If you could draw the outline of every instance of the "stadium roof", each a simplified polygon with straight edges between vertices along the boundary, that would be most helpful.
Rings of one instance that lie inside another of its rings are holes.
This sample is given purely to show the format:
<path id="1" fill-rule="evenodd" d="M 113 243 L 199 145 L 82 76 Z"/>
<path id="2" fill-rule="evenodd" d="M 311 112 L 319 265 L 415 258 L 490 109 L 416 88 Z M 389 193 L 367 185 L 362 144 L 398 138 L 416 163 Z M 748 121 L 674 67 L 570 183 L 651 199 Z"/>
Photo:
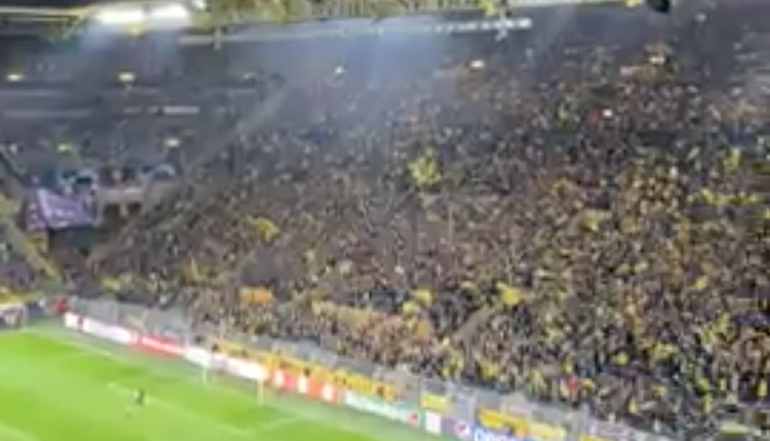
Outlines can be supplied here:
<path id="1" fill-rule="evenodd" d="M 382 18 L 391 16 L 420 15 L 475 10 L 493 14 L 497 12 L 497 0 L 276 0 L 208 0 L 160 0 L 93 1 L 85 0 L 1 0 L 0 5 L 0 35 L 17 34 L 37 34 L 49 36 L 67 35 L 94 19 L 103 18 L 106 23 L 115 28 L 137 32 L 148 28 L 173 26 L 196 29 L 224 29 L 236 25 L 263 23 L 292 23 L 344 18 Z M 542 6 L 561 4 L 591 4 L 623 1 L 634 5 L 642 0 L 514 0 L 507 2 L 515 7 Z"/>

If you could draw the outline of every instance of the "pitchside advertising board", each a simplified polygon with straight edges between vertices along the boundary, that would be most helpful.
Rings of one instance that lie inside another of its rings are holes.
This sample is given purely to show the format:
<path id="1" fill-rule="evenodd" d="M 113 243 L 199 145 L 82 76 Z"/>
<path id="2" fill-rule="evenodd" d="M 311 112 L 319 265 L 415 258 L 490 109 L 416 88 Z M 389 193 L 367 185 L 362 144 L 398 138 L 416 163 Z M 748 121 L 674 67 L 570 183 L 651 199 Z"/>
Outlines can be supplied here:
<path id="1" fill-rule="evenodd" d="M 492 430 L 471 422 L 444 418 L 442 425 L 444 434 L 461 441 L 536 441 L 526 437 L 518 437 L 512 434 Z"/>
<path id="2" fill-rule="evenodd" d="M 343 396 L 343 404 L 353 409 L 363 412 L 379 416 L 389 420 L 418 428 L 423 427 L 423 412 L 416 407 L 405 403 L 397 402 L 387 402 L 376 398 L 358 394 L 354 392 L 346 391 Z"/>
<path id="3" fill-rule="evenodd" d="M 25 314 L 25 308 L 23 304 L 0 304 L 0 330 L 5 329 L 13 329 L 19 327 L 23 323 Z"/>
<path id="4" fill-rule="evenodd" d="M 39 320 L 52 315 L 55 311 L 57 300 L 46 299 L 44 300 L 36 300 L 24 302 L 20 302 L 0 303 L 0 330 L 5 329 L 15 329 L 27 322 Z"/>

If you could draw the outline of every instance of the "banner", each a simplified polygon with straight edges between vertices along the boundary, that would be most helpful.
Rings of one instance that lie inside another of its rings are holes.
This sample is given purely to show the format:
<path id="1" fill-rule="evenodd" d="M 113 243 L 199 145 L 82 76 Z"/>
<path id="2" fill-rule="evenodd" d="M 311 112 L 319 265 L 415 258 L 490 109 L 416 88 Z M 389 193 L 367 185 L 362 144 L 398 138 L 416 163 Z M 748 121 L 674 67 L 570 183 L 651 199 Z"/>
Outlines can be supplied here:
<path id="1" fill-rule="evenodd" d="M 105 324 L 89 318 L 85 318 L 82 322 L 82 328 L 83 332 L 99 337 L 119 343 L 123 345 L 131 345 L 135 342 L 136 338 L 133 332 L 117 326 Z"/>
<path id="2" fill-rule="evenodd" d="M 74 227 L 92 226 L 95 220 L 92 211 L 89 207 L 87 199 L 76 196 L 67 196 L 55 193 L 46 189 L 38 188 L 31 191 L 26 200 L 24 213 L 28 230 L 33 231 L 45 229 L 58 229 Z"/>
<path id="3" fill-rule="evenodd" d="M 478 424 L 483 427 L 491 430 L 506 433 L 510 433 L 522 438 L 529 437 L 530 433 L 529 424 L 528 420 L 524 418 L 503 413 L 497 410 L 495 410 L 479 407 L 476 415 Z"/>
<path id="4" fill-rule="evenodd" d="M 446 413 L 449 406 L 449 400 L 447 397 L 438 395 L 431 394 L 423 391 L 420 395 L 420 406 L 425 410 L 430 410 L 442 414 Z"/>
<path id="5" fill-rule="evenodd" d="M 209 351 L 201 347 L 189 346 L 184 349 L 184 358 L 188 361 L 193 364 L 201 367 L 205 369 L 210 369 L 214 366 L 213 359 L 213 354 Z"/>
<path id="6" fill-rule="evenodd" d="M 466 421 L 449 419 L 444 418 L 443 423 L 442 434 L 453 438 L 460 441 L 522 441 L 522 439 L 511 434 L 503 432 L 491 430 Z"/>
<path id="7" fill-rule="evenodd" d="M 224 362 L 224 367 L 225 371 L 237 377 L 258 382 L 266 381 L 269 377 L 268 373 L 263 367 L 258 364 L 248 361 L 225 357 Z"/>
<path id="8" fill-rule="evenodd" d="M 272 353 L 265 351 L 260 351 L 246 347 L 238 343 L 223 339 L 216 339 L 211 341 L 210 340 L 210 345 L 215 351 L 231 357 L 254 361 L 272 369 L 276 364 L 277 357 Z"/>
<path id="9" fill-rule="evenodd" d="M 329 367 L 282 355 L 274 355 L 275 367 L 287 371 L 309 375 L 312 378 L 331 383 L 340 388 L 354 392 L 360 395 L 382 399 L 386 401 L 396 401 L 397 397 L 397 392 L 394 386 L 384 382 L 375 380 L 365 375 L 347 369 L 343 369 L 338 366 Z"/>
<path id="10" fill-rule="evenodd" d="M 436 435 L 442 435 L 442 419 L 441 415 L 434 412 L 426 411 L 428 412 L 424 412 L 424 427 L 427 432 Z"/>
<path id="11" fill-rule="evenodd" d="M 373 397 L 363 396 L 351 391 L 345 391 L 343 395 L 343 404 L 351 408 L 370 414 L 382 417 L 392 421 L 419 428 L 423 427 L 423 416 L 422 411 L 408 404 L 397 402 L 393 403 L 384 401 Z"/>
<path id="12" fill-rule="evenodd" d="M 75 314 L 68 312 L 64 314 L 64 323 L 65 327 L 70 329 L 81 330 L 82 326 L 83 319 L 79 316 Z"/>
<path id="13" fill-rule="evenodd" d="M 303 375 L 297 375 L 293 373 L 285 372 L 279 370 L 274 372 L 272 379 L 273 386 L 287 392 L 293 393 L 297 393 L 306 397 L 331 404 L 337 404 L 341 401 L 342 397 L 341 391 L 331 384 L 309 378 Z"/>
<path id="14" fill-rule="evenodd" d="M 161 338 L 141 335 L 140 334 L 136 340 L 136 345 L 141 348 L 164 355 L 177 356 L 182 356 L 185 352 L 184 348 L 169 340 Z"/>
<path id="15" fill-rule="evenodd" d="M 629 427 L 624 426 L 607 422 L 595 421 L 586 427 L 586 438 L 592 439 L 594 441 L 604 441 L 608 440 L 619 441 L 636 440 L 645 439 L 644 434 Z"/>
<path id="16" fill-rule="evenodd" d="M 566 441 L 567 437 L 567 430 L 561 427 L 532 421 L 529 424 L 529 438 L 539 441 Z"/>
<path id="17" fill-rule="evenodd" d="M 26 309 L 23 303 L 5 303 L 0 305 L 0 329 L 14 329 L 20 327 L 24 321 Z"/>
<path id="18" fill-rule="evenodd" d="M 393 385 L 380 381 L 374 380 L 364 375 L 336 367 L 329 367 L 319 364 L 309 362 L 289 356 L 254 350 L 234 342 L 222 339 L 216 339 L 212 343 L 219 351 L 231 357 L 252 360 L 266 367 L 270 370 L 280 369 L 286 372 L 307 375 L 311 378 L 330 383 L 339 388 L 346 389 L 361 395 L 379 398 L 388 401 L 397 401 L 397 390 Z"/>
<path id="19" fill-rule="evenodd" d="M 361 395 L 376 397 L 389 402 L 395 402 L 397 393 L 394 386 L 374 380 L 362 375 L 350 372 L 339 370 L 334 370 L 332 381 L 336 385 Z"/>
<path id="20" fill-rule="evenodd" d="M 449 419 L 443 419 L 443 427 L 442 434 L 446 435 L 461 441 L 521 441 L 526 438 L 521 438 L 506 432 L 491 430 L 466 421 Z"/>

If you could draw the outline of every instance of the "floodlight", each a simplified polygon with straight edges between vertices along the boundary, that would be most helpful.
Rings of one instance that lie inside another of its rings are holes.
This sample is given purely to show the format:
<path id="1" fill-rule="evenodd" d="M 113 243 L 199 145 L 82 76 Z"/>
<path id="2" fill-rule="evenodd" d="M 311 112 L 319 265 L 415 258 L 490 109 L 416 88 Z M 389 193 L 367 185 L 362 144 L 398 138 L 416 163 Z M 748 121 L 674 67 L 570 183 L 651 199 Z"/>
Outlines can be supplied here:
<path id="1" fill-rule="evenodd" d="M 486 66 L 484 60 L 476 59 L 478 60 L 473 60 L 469 65 L 469 67 L 473 70 L 481 70 L 485 68 Z"/>
<path id="2" fill-rule="evenodd" d="M 192 4 L 193 8 L 198 9 L 196 10 L 204 11 L 208 9 L 208 2 L 205 0 L 192 0 L 191 4 Z"/>
<path id="3" fill-rule="evenodd" d="M 125 84 L 132 83 L 136 80 L 136 77 L 134 73 L 129 71 L 123 71 L 118 74 L 118 79 L 120 82 Z"/>
<path id="4" fill-rule="evenodd" d="M 24 80 L 24 76 L 22 73 L 16 72 L 11 72 L 6 75 L 6 80 L 9 82 L 19 82 Z"/>
<path id="5" fill-rule="evenodd" d="M 93 18 L 99 23 L 106 26 L 132 26 L 144 24 L 147 19 L 147 14 L 143 9 L 135 8 L 108 8 L 97 12 Z"/>
<path id="6" fill-rule="evenodd" d="M 158 6 L 149 10 L 149 19 L 153 22 L 163 23 L 166 22 L 186 22 L 190 20 L 190 12 L 183 4 L 168 4 L 166 5 Z"/>

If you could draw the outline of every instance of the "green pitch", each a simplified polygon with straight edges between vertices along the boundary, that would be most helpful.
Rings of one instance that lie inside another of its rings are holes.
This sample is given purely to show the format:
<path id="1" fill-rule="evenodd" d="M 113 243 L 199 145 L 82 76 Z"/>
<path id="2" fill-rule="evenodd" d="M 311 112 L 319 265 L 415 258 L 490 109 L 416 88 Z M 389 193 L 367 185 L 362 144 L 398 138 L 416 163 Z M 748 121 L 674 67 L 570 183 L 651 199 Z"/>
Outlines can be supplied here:
<path id="1" fill-rule="evenodd" d="M 260 400 L 258 390 L 250 385 L 219 379 L 204 380 L 202 372 L 182 363 L 136 353 L 66 331 L 53 329 L 32 329 L 23 331 L 0 333 L 0 441 L 369 441 L 436 441 L 435 437 L 351 411 L 268 392 Z M 144 407 L 133 405 L 133 394 L 138 387 L 146 391 L 147 398 Z"/>

